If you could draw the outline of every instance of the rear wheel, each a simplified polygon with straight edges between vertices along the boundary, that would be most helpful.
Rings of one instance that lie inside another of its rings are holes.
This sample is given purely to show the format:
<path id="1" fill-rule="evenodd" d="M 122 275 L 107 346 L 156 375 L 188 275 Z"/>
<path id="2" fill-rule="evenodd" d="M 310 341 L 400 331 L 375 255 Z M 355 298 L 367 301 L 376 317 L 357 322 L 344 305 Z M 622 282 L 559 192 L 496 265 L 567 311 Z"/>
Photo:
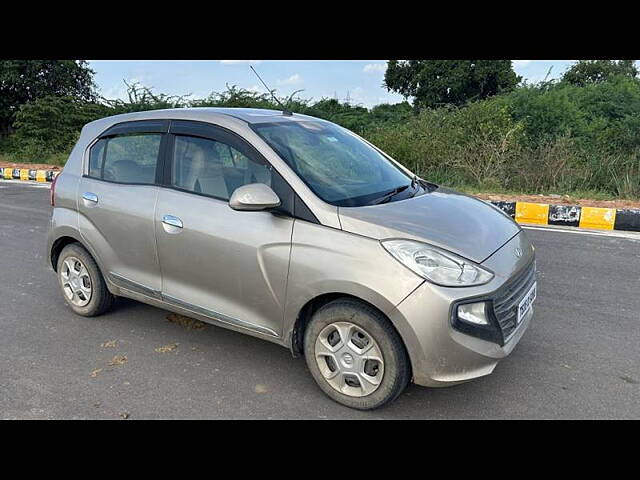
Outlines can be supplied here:
<path id="1" fill-rule="evenodd" d="M 57 270 L 59 282 L 63 296 L 68 305 L 78 314 L 87 317 L 100 315 L 108 310 L 114 302 L 114 296 L 108 291 L 106 284 L 98 267 L 94 260 L 84 247 L 77 243 L 65 246 L 58 258 Z"/>
<path id="2" fill-rule="evenodd" d="M 314 314 L 305 332 L 304 351 L 308 367 L 319 386 L 329 397 L 342 404 L 356 409 L 367 410 L 377 408 L 395 399 L 406 388 L 411 376 L 410 363 L 401 339 L 386 317 L 371 307 L 355 300 L 347 299 L 338 299 L 323 306 Z"/>

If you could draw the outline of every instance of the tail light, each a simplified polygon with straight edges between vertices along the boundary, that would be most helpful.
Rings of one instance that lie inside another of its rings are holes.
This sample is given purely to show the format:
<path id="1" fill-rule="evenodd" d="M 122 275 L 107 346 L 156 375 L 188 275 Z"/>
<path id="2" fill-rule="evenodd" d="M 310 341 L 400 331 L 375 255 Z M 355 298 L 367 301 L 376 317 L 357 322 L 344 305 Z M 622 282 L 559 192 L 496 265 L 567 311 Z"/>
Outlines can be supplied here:
<path id="1" fill-rule="evenodd" d="M 50 189 L 50 202 L 52 206 L 55 206 L 55 188 L 57 180 L 59 176 L 59 174 L 52 179 L 52 181 Z"/>

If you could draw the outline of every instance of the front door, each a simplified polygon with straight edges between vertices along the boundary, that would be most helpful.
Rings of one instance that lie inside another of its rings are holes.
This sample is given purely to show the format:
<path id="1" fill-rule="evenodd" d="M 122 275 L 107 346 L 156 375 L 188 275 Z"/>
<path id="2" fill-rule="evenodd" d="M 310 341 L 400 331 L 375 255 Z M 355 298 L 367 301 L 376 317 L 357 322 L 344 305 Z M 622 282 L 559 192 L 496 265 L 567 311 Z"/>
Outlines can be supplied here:
<path id="1" fill-rule="evenodd" d="M 190 122 L 172 121 L 165 176 L 165 188 L 160 188 L 155 215 L 155 223 L 158 253 L 162 274 L 162 295 L 166 301 L 241 329 L 275 337 L 281 336 L 293 222 L 293 218 L 266 212 L 233 211 L 228 204 L 229 197 L 238 186 L 259 182 L 271 185 L 276 174 L 268 164 L 239 138 L 226 131 L 212 127 L 196 129 L 189 128 Z"/>

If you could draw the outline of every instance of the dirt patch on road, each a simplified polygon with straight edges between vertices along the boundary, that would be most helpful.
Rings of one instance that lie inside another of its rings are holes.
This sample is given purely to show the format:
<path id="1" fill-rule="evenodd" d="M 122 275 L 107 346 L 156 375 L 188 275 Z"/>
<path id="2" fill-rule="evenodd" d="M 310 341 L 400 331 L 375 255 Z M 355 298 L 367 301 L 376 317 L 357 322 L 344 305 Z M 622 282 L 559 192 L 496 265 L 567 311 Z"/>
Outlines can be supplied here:
<path id="1" fill-rule="evenodd" d="M 188 329 L 201 329 L 205 327 L 206 323 L 200 321 L 192 318 L 177 314 L 172 313 L 167 316 L 167 320 L 172 323 L 174 323 L 184 327 Z"/>
<path id="2" fill-rule="evenodd" d="M 155 348 L 155 351 L 159 353 L 165 353 L 173 351 L 177 348 L 178 344 L 176 343 L 172 343 L 174 344 L 170 344 Z"/>
<path id="3" fill-rule="evenodd" d="M 500 201 L 515 202 L 513 201 L 536 203 L 543 203 L 555 205 L 574 205 L 607 208 L 632 209 L 640 209 L 640 200 L 623 200 L 619 199 L 611 200 L 598 200 L 574 198 L 567 195 L 517 195 L 495 194 L 482 193 L 476 194 L 471 194 L 484 200 L 495 201 Z"/>
<path id="4" fill-rule="evenodd" d="M 107 364 L 110 366 L 117 366 L 124 365 L 127 361 L 128 360 L 126 356 L 122 355 L 117 355 L 113 357 L 113 359 Z"/>

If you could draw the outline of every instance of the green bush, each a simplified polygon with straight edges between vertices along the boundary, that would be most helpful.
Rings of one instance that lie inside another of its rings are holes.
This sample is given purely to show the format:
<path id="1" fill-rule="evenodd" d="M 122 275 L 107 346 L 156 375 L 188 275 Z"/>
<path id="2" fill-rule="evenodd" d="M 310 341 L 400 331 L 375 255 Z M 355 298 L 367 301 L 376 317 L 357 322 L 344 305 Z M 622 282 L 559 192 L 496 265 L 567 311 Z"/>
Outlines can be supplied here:
<path id="1" fill-rule="evenodd" d="M 389 125 L 367 131 L 365 137 L 421 175 L 456 187 L 517 191 L 529 193 L 568 193 L 578 191 L 588 191 L 626 198 L 640 197 L 640 81 L 626 77 L 615 77 L 610 80 L 580 87 L 560 82 L 523 86 L 508 94 L 473 103 L 458 109 L 443 108 L 423 111 L 417 118 L 405 121 L 400 125 Z"/>
<path id="2" fill-rule="evenodd" d="M 391 124 L 365 132 L 368 139 L 421 176 L 442 182 L 456 185 L 462 183 L 474 184 L 485 188 L 498 187 L 505 183 L 511 174 L 510 167 L 516 160 L 521 149 L 522 125 L 513 120 L 503 104 L 490 100 L 473 103 L 464 108 L 423 110 L 418 116 L 399 125 Z"/>
<path id="3" fill-rule="evenodd" d="M 37 159 L 51 154 L 70 151 L 79 136 L 82 126 L 87 123 L 110 114 L 109 108 L 104 105 L 79 101 L 73 97 L 63 97 L 47 96 L 22 105 L 16 116 L 16 133 L 12 141 L 11 151 L 18 151 L 25 156 Z"/>

